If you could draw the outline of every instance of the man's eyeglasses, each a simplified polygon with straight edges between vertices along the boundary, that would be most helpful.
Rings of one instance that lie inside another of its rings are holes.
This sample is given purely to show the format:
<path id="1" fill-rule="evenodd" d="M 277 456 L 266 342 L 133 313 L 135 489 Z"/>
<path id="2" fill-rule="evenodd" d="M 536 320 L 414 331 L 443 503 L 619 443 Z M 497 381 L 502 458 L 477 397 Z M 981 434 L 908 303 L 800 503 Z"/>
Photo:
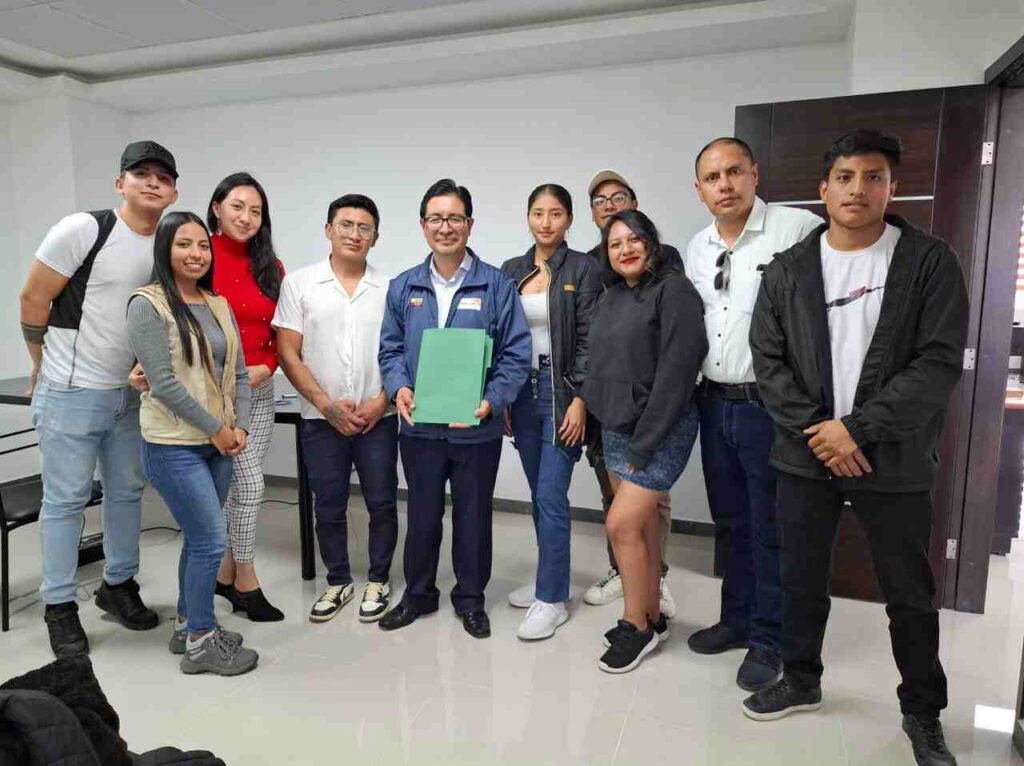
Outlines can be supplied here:
<path id="1" fill-rule="evenodd" d="M 727 250 L 722 252 L 716 260 L 715 265 L 719 270 L 716 274 L 714 280 L 714 288 L 717 290 L 724 290 L 728 288 L 730 280 L 731 270 L 731 266 L 730 251 Z"/>
<path id="2" fill-rule="evenodd" d="M 362 236 L 368 238 L 372 237 L 375 232 L 375 228 L 368 224 L 362 223 L 358 224 L 349 220 L 342 220 L 332 224 L 335 231 L 340 234 L 345 235 L 350 235 L 355 230 Z"/>
<path id="3" fill-rule="evenodd" d="M 452 215 L 446 216 L 432 215 L 423 219 L 424 224 L 432 231 L 439 231 L 446 222 L 452 231 L 459 231 L 465 228 L 469 219 L 465 216 L 461 215 Z"/>
<path id="4" fill-rule="evenodd" d="M 631 198 L 629 193 L 620 191 L 610 196 L 599 195 L 592 197 L 590 203 L 592 208 L 602 208 L 607 206 L 609 202 L 617 206 L 624 206 Z"/>

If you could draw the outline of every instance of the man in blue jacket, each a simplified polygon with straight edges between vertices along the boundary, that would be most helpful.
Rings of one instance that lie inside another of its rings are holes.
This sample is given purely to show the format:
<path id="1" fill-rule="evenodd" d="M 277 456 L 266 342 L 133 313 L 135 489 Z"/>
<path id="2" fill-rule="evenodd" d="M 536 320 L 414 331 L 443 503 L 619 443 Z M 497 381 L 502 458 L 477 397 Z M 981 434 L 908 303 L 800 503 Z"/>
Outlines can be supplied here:
<path id="1" fill-rule="evenodd" d="M 457 583 L 450 596 L 467 632 L 477 638 L 490 637 L 490 622 L 484 608 L 484 592 L 490 576 L 492 552 L 491 516 L 494 486 L 502 448 L 503 412 L 515 399 L 530 372 L 531 338 L 514 283 L 498 269 L 480 260 L 467 246 L 473 223 L 470 191 L 444 178 L 429 188 L 420 205 L 421 226 L 431 252 L 424 262 L 390 281 L 382 329 L 379 359 L 385 388 L 404 421 L 400 438 L 400 452 L 408 486 L 407 527 L 403 560 L 407 586 L 399 605 L 378 623 L 383 630 L 397 630 L 438 609 L 439 593 L 435 583 L 441 542 L 446 483 L 451 482 L 453 534 L 452 557 Z M 415 424 L 415 383 L 423 330 L 442 327 L 484 329 L 493 340 L 493 360 L 484 388 L 484 397 L 475 413 L 479 426 Z"/>

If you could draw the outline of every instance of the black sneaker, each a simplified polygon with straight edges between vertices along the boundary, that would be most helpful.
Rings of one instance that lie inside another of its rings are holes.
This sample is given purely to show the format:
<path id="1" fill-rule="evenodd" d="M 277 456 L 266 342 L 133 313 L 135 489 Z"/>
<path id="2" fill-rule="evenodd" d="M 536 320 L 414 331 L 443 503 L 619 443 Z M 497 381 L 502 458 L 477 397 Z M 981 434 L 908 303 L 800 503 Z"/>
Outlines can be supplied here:
<path id="1" fill-rule="evenodd" d="M 708 628 L 700 630 L 692 634 L 688 640 L 688 647 L 697 654 L 717 654 L 733 649 L 748 648 L 747 638 L 741 636 L 731 627 L 722 622 L 720 622 Z"/>
<path id="2" fill-rule="evenodd" d="M 78 606 L 76 602 L 67 602 L 62 604 L 52 605 L 46 605 L 44 616 L 48 631 L 51 648 L 56 657 L 68 657 L 78 654 L 89 654 L 88 640 L 78 616 Z"/>
<path id="3" fill-rule="evenodd" d="M 779 652 L 759 647 L 750 647 L 738 671 L 736 681 L 738 686 L 746 691 L 755 692 L 772 685 L 780 679 L 782 671 L 782 660 Z"/>
<path id="4" fill-rule="evenodd" d="M 742 704 L 742 711 L 749 718 L 759 721 L 769 721 L 776 720 L 794 712 L 818 710 L 822 703 L 820 686 L 809 690 L 800 689 L 792 685 L 788 679 L 784 677 L 779 682 L 748 697 Z"/>
<path id="5" fill-rule="evenodd" d="M 941 724 L 938 718 L 908 714 L 903 717 L 902 726 L 912 745 L 915 759 L 918 766 L 956 766 L 957 761 L 946 745 Z"/>
<path id="6" fill-rule="evenodd" d="M 111 615 L 115 620 L 128 629 L 140 631 L 154 629 L 159 625 L 159 617 L 156 612 L 147 608 L 141 599 L 137 582 L 133 578 L 129 579 L 117 585 L 110 585 L 104 581 L 100 588 L 94 593 L 96 605 L 101 609 Z"/>
<path id="7" fill-rule="evenodd" d="M 657 622 L 648 620 L 650 625 L 659 639 L 659 644 L 667 641 L 670 636 L 670 631 L 666 617 L 663 613 Z M 603 639 L 603 644 L 605 648 L 609 648 L 618 634 L 623 630 L 621 622 L 605 633 Z"/>
<path id="8" fill-rule="evenodd" d="M 623 673 L 631 671 L 639 665 L 643 657 L 655 649 L 658 644 L 657 634 L 648 626 L 647 631 L 640 631 L 637 627 L 625 620 L 620 620 L 614 631 L 613 638 L 611 645 L 598 661 L 598 667 L 605 672 L 614 673 Z"/>

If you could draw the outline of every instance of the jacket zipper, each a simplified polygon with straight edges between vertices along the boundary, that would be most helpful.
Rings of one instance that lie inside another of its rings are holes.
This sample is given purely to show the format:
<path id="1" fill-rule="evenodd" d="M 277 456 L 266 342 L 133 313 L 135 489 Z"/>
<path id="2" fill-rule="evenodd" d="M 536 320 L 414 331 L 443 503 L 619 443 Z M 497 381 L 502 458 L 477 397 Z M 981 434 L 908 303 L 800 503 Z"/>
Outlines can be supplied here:
<path id="1" fill-rule="evenodd" d="M 546 304 L 546 321 L 551 347 L 549 357 L 549 372 L 551 380 L 552 395 L 551 399 L 552 421 L 553 429 L 552 446 L 557 446 L 557 428 L 556 423 L 557 415 L 555 405 L 554 378 L 554 352 L 550 321 L 550 294 L 553 281 L 553 275 L 545 260 L 542 267 L 547 271 L 549 279 L 549 285 L 545 294 Z M 534 269 L 518 282 L 516 291 L 520 293 L 524 284 L 540 271 L 541 267 L 535 265 Z"/>
<path id="2" fill-rule="evenodd" d="M 548 275 L 549 285 L 545 295 L 546 301 L 546 322 L 549 339 L 549 373 L 551 384 L 551 399 L 552 421 L 553 432 L 552 439 L 552 446 L 558 447 L 558 439 L 557 435 L 558 431 L 557 416 L 555 400 L 554 373 L 555 362 L 554 345 L 554 339 L 551 331 L 550 314 L 550 295 L 553 285 L 553 274 L 546 261 L 542 263 Z"/>

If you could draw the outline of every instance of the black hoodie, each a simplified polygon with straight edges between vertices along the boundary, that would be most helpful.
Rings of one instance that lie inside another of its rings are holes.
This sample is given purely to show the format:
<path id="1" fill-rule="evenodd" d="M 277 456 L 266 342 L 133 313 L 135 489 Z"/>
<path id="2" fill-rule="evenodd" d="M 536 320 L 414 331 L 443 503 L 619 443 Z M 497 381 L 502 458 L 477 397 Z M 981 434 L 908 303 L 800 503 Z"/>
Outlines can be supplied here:
<path id="1" fill-rule="evenodd" d="M 632 466 L 643 469 L 691 403 L 697 378 L 708 347 L 703 318 L 703 302 L 686 275 L 671 266 L 663 266 L 657 275 L 648 277 L 632 289 L 620 278 L 607 287 L 594 313 L 589 333 L 590 359 L 582 396 L 603 429 L 631 436 L 627 459 Z"/>

